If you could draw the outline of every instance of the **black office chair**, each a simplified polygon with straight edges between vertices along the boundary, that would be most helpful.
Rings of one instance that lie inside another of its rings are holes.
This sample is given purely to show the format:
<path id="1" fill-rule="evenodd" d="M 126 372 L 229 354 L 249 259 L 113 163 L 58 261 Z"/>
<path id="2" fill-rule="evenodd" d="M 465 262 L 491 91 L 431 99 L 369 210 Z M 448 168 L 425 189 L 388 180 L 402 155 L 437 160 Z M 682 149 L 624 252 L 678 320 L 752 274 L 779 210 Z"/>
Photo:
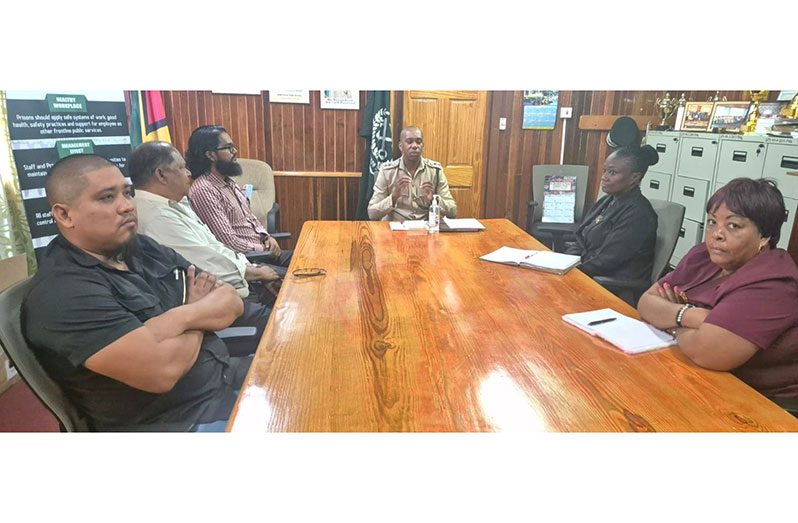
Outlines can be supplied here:
<path id="1" fill-rule="evenodd" d="M 581 222 L 583 215 L 589 169 L 587 165 L 534 165 L 533 170 L 533 200 L 527 203 L 527 212 L 526 231 L 545 245 L 557 252 L 563 252 L 565 242 L 574 240 L 574 234 Z M 545 179 L 550 176 L 576 176 L 576 197 L 574 217 L 573 223 L 545 223 L 541 221 L 543 215 Z"/>
<path id="2" fill-rule="evenodd" d="M 595 276 L 593 279 L 634 307 L 642 294 L 660 277 L 668 265 L 678 239 L 685 211 L 685 207 L 680 204 L 661 200 L 651 199 L 650 202 L 657 215 L 658 221 L 656 241 L 654 251 L 654 259 L 651 277 L 646 279 L 630 280 L 601 276 Z"/>
<path id="3" fill-rule="evenodd" d="M 67 397 L 63 390 L 47 373 L 35 356 L 22 332 L 21 311 L 23 300 L 32 286 L 33 277 L 30 277 L 0 292 L 0 346 L 5 352 L 23 380 L 45 406 L 57 419 L 62 432 L 85 432 L 94 430 L 90 422 Z M 196 430 L 195 424 L 187 422 L 175 422 L 113 428 L 111 431 L 129 432 L 184 432 Z"/>

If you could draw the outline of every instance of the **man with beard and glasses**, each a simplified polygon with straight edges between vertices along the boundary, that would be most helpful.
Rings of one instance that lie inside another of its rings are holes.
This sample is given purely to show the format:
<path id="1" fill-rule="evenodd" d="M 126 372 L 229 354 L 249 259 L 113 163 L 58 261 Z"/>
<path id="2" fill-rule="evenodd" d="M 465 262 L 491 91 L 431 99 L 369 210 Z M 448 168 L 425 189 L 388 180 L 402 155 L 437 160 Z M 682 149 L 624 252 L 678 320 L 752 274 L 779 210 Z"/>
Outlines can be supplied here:
<path id="1" fill-rule="evenodd" d="M 232 179 L 242 174 L 242 169 L 237 160 L 237 151 L 230 136 L 222 126 L 210 125 L 196 128 L 189 139 L 185 160 L 193 180 L 188 195 L 189 202 L 196 213 L 220 241 L 235 251 L 241 253 L 260 251 L 271 253 L 267 261 L 281 277 L 286 273 L 284 268 L 289 266 L 293 251 L 281 251 L 276 240 L 269 235 L 266 229 L 254 215 L 244 192 Z"/>
<path id="2" fill-rule="evenodd" d="M 422 157 L 424 143 L 421 129 L 414 127 L 404 127 L 400 133 L 399 147 L 402 154 L 400 158 L 382 164 L 376 177 L 373 195 L 368 206 L 368 215 L 371 220 L 388 220 L 393 221 L 426 219 L 434 194 L 440 195 L 441 215 L 455 219 L 457 211 L 456 203 L 451 194 L 441 163 Z"/>
<path id="3" fill-rule="evenodd" d="M 137 232 L 137 217 L 132 188 L 114 164 L 97 155 L 72 155 L 57 162 L 46 177 L 46 193 L 59 233 L 47 248 L 22 309 L 23 330 L 35 354 L 49 375 L 59 384 L 95 430 L 176 422 L 197 423 L 200 430 L 223 429 L 253 356 L 231 357 L 226 344 L 213 333 L 231 326 L 244 310 L 243 302 L 233 287 L 194 267 L 180 255 Z"/>

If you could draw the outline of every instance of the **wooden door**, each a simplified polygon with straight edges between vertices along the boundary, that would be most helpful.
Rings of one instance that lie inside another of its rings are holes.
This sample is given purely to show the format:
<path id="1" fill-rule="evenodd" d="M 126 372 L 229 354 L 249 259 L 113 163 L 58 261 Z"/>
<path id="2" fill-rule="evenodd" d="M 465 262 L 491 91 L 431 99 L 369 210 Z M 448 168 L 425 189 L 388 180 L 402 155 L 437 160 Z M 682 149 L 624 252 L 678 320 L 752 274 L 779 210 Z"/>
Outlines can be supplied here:
<path id="1" fill-rule="evenodd" d="M 482 217 L 484 177 L 483 155 L 485 148 L 485 127 L 487 104 L 487 91 L 406 91 L 404 95 L 403 112 L 403 126 L 415 125 L 421 129 L 424 137 L 424 157 L 441 163 L 458 208 L 458 217 Z M 394 133 L 398 142 L 399 128 Z"/>

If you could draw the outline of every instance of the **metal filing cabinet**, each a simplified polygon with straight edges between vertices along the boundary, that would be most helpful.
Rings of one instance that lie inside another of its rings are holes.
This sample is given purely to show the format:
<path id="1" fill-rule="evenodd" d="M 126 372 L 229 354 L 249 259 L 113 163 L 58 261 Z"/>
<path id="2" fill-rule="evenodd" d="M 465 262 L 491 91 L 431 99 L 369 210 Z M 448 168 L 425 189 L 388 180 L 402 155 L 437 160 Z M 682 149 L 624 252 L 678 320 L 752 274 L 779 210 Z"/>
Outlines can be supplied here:
<path id="1" fill-rule="evenodd" d="M 722 135 L 706 133 L 649 131 L 645 143 L 665 149 L 665 164 L 652 166 L 641 185 L 641 189 L 648 198 L 665 199 L 680 203 L 686 207 L 685 217 L 671 262 L 674 267 L 691 247 L 703 241 L 703 233 L 706 219 L 705 210 L 706 201 L 720 188 L 734 178 L 745 177 L 756 179 L 764 177 L 774 179 L 784 197 L 787 211 L 787 222 L 783 225 L 778 246 L 784 249 L 788 247 L 796 213 L 798 213 L 798 139 L 753 135 Z M 677 160 L 672 164 L 669 159 L 675 154 Z M 669 145 L 676 144 L 676 150 Z"/>
<path id="2" fill-rule="evenodd" d="M 704 133 L 684 132 L 681 136 L 675 175 L 672 185 L 671 201 L 682 204 L 685 208 L 685 215 L 676 248 L 671 259 L 671 264 L 675 266 L 689 249 L 703 240 L 705 212 L 704 208 L 709 195 L 709 188 L 712 181 L 718 150 L 718 136 Z"/>
<path id="3" fill-rule="evenodd" d="M 716 158 L 719 147 L 718 146 L 719 139 L 717 135 L 703 133 L 684 133 L 680 145 L 677 165 L 676 170 L 677 176 L 683 176 L 696 179 L 700 179 L 711 181 L 715 170 Z"/>
<path id="4" fill-rule="evenodd" d="M 659 156 L 658 162 L 649 168 L 641 183 L 641 191 L 648 199 L 658 199 L 668 201 L 670 197 L 672 182 L 678 157 L 678 147 L 681 133 L 672 131 L 648 131 L 645 143 L 655 148 Z"/>
<path id="5" fill-rule="evenodd" d="M 735 178 L 744 177 L 755 179 L 761 178 L 765 159 L 765 144 L 762 139 L 756 140 L 746 137 L 730 136 L 721 140 L 717 171 L 715 181 L 724 184 Z"/>

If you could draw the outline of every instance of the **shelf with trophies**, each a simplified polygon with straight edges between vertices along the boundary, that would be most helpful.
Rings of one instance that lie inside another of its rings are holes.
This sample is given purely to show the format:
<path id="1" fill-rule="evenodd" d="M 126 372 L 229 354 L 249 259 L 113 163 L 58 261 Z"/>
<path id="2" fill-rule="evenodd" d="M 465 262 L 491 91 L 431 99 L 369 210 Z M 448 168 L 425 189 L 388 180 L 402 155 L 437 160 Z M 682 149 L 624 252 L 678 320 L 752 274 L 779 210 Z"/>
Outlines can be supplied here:
<path id="1" fill-rule="evenodd" d="M 646 131 L 646 143 L 655 148 L 660 156 L 659 162 L 650 168 L 641 185 L 642 192 L 649 198 L 676 202 L 685 206 L 685 215 L 679 238 L 670 263 L 675 266 L 692 246 L 702 242 L 706 216 L 705 207 L 710 195 L 736 177 L 770 178 L 775 180 L 784 197 L 789 219 L 782 227 L 779 247 L 787 249 L 798 204 L 798 95 L 788 104 L 779 104 L 781 109 L 765 133 L 756 132 L 762 108 L 766 105 L 767 91 L 751 91 L 751 102 L 730 102 L 721 99 L 718 95 L 706 102 L 695 102 L 672 98 L 667 94 L 656 102 L 661 124 Z M 676 131 L 666 123 L 678 111 Z M 715 132 L 708 132 L 715 123 Z"/>

